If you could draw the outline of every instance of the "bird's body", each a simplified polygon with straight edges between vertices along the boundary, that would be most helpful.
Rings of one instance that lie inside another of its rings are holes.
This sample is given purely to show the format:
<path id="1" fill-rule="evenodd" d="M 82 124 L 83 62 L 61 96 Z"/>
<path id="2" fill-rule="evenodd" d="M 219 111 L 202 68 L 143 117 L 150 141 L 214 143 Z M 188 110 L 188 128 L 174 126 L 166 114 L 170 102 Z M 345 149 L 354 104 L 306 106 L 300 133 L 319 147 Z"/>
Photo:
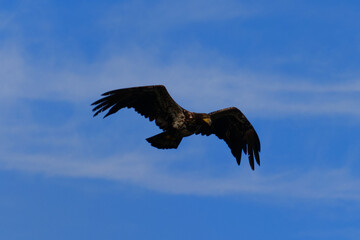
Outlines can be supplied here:
<path id="1" fill-rule="evenodd" d="M 146 139 L 152 146 L 162 149 L 177 148 L 183 138 L 195 134 L 200 134 L 208 136 L 214 134 L 227 143 L 236 159 L 238 164 L 240 164 L 241 156 L 242 151 L 249 154 L 249 160 L 251 168 L 254 169 L 254 154 L 256 162 L 260 165 L 260 160 L 259 156 L 260 148 L 260 141 L 253 127 L 240 110 L 234 107 L 227 108 L 207 114 L 205 113 L 197 113 L 188 111 L 177 104 L 171 97 L 164 86 L 159 85 L 149 86 L 119 89 L 107 92 L 102 95 L 105 97 L 93 103 L 95 112 L 94 116 L 110 108 L 104 118 L 114 113 L 123 108 L 134 108 L 138 113 L 155 122 L 163 131 L 163 132 L 152 137 Z"/>

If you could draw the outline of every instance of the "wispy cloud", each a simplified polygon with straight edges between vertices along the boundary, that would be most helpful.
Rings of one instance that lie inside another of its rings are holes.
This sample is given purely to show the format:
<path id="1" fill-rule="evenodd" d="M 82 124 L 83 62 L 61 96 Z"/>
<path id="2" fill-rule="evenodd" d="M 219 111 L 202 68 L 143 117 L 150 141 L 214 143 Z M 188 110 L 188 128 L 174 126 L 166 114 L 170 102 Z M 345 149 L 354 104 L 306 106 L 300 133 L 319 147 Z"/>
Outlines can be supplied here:
<path id="1" fill-rule="evenodd" d="M 360 103 L 360 81 L 357 76 L 350 79 L 338 79 L 337 83 L 329 83 L 315 79 L 303 79 L 299 75 L 295 81 L 293 76 L 281 76 L 247 70 L 235 65 L 231 60 L 227 59 L 218 54 L 194 47 L 180 50 L 172 53 L 165 63 L 161 57 L 157 57 L 156 50 L 143 49 L 135 47 L 126 50 L 114 51 L 89 63 L 80 58 L 65 58 L 60 54 L 56 56 L 50 56 L 46 59 L 38 59 L 26 53 L 21 45 L 15 43 L 23 41 L 12 41 L 12 37 L 0 47 L 0 99 L 3 99 L 3 105 L 9 105 L 9 101 L 16 99 L 60 99 L 72 102 L 91 101 L 104 91 L 111 89 L 141 85 L 164 84 L 179 103 L 190 110 L 199 111 L 212 111 L 219 108 L 231 106 L 237 106 L 245 112 L 263 117 L 276 117 L 306 115 L 343 115 L 359 117 L 360 111 L 358 107 Z M 206 1 L 202 0 L 192 1 L 183 1 L 178 4 L 166 1 L 158 1 L 151 3 L 139 0 L 122 3 L 112 7 L 113 12 L 108 9 L 103 11 L 104 17 L 108 16 L 107 20 L 116 22 L 120 15 L 120 24 L 126 25 L 141 24 L 152 24 L 158 28 L 164 25 L 174 26 L 191 22 L 218 20 L 247 16 L 255 11 L 250 5 L 243 5 L 236 1 L 230 0 L 225 2 L 216 0 Z M 27 5 L 19 8 L 12 13 L 0 13 L 0 19 L 4 19 L 3 28 L 12 29 L 16 25 L 12 20 L 14 15 L 18 15 Z M 140 14 L 142 18 L 136 18 L 136 14 Z M 132 23 L 138 19 L 142 23 Z"/>
<path id="2" fill-rule="evenodd" d="M 35 155 L 31 156 L 19 155 L 8 156 L 0 161 L 1 168 L 41 173 L 47 175 L 94 178 L 127 182 L 147 189 L 174 194 L 211 195 L 245 194 L 250 196 L 261 195 L 277 198 L 293 198 L 327 200 L 347 200 L 359 202 L 360 198 L 360 180 L 354 177 L 345 169 L 332 170 L 328 169 L 316 170 L 305 173 L 293 172 L 285 173 L 275 173 L 271 175 L 254 174 L 249 171 L 240 171 L 236 168 L 232 171 L 220 176 L 214 177 L 204 171 L 174 172 L 165 167 L 169 165 L 169 159 L 163 160 L 159 156 L 143 155 L 133 153 L 101 159 L 101 161 L 92 159 L 79 159 L 68 156 L 58 157 L 43 155 Z"/>
<path id="3" fill-rule="evenodd" d="M 182 56 L 169 63 L 162 63 L 148 53 L 140 51 L 110 56 L 105 60 L 90 64 L 74 62 L 56 66 L 46 63 L 34 65 L 25 59 L 15 47 L 7 49 L 0 49 L 1 61 L 0 75 L 2 86 L 0 90 L 0 98 L 13 99 L 21 98 L 58 99 L 73 101 L 80 101 L 94 99 L 102 92 L 111 89 L 141 85 L 164 84 L 178 102 L 191 110 L 211 111 L 218 108 L 232 106 L 237 106 L 245 112 L 263 116 L 280 117 L 286 115 L 333 115 L 344 114 L 358 117 L 360 113 L 359 107 L 360 99 L 358 94 L 360 90 L 360 81 L 352 79 L 338 83 L 324 83 L 320 84 L 315 81 L 305 80 L 289 81 L 286 76 L 280 77 L 231 69 L 227 69 L 223 61 L 203 64 L 194 64 L 190 55 Z"/>
<path id="4" fill-rule="evenodd" d="M 2 109 L 0 120 L 1 145 L 0 168 L 63 176 L 101 178 L 127 182 L 158 191 L 176 194 L 216 195 L 227 194 L 263 194 L 271 196 L 289 196 L 298 198 L 325 199 L 345 199 L 357 201 L 360 199 L 360 180 L 350 174 L 346 169 L 334 170 L 316 170 L 305 173 L 300 172 L 285 174 L 253 174 L 249 171 L 239 174 L 238 169 L 229 171 L 224 175 L 214 177 L 204 169 L 178 172 L 172 171 L 167 163 L 157 156 L 151 155 L 128 154 L 96 159 L 69 151 L 67 155 L 54 151 L 50 153 L 42 151 L 26 153 L 15 153 L 13 145 L 40 139 L 30 139 L 33 135 L 40 134 L 42 143 L 51 143 L 59 149 L 65 146 L 73 151 L 75 146 L 81 148 L 88 143 L 86 138 L 74 137 L 73 126 L 66 125 L 46 128 L 41 126 L 42 131 L 32 129 L 40 127 L 29 122 L 29 117 L 24 112 L 32 112 L 32 108 L 23 108 L 22 103 L 34 99 L 40 99 L 45 101 L 62 100 L 74 105 L 86 102 L 87 106 L 103 92 L 112 89 L 141 85 L 164 84 L 179 103 L 190 110 L 197 111 L 212 111 L 222 107 L 237 106 L 245 112 L 265 118 L 282 118 L 286 116 L 343 115 L 360 117 L 359 104 L 360 79 L 356 78 L 350 79 L 339 79 L 339 83 L 320 83 L 316 80 L 299 78 L 294 81 L 287 76 L 275 76 L 270 73 L 253 72 L 235 67 L 233 62 L 218 55 L 195 48 L 173 54 L 167 62 L 162 61 L 150 50 L 139 49 L 135 47 L 128 50 L 115 51 L 108 55 L 89 63 L 80 58 L 68 59 L 59 56 L 36 60 L 19 46 L 8 42 L 0 50 L 0 105 Z M 127 5 L 120 5 L 120 14 L 117 10 L 104 21 L 112 26 L 127 25 L 129 20 L 136 20 L 133 14 L 141 14 L 142 19 L 130 24 L 151 30 L 190 23 L 215 20 L 224 20 L 243 16 L 252 12 L 242 7 L 235 1 L 222 2 L 221 1 L 186 1 L 177 6 L 162 1 L 150 6 L 144 1 L 133 1 Z M 9 28 L 10 14 L 8 22 L 0 26 Z M 82 118 L 75 114 L 71 120 Z M 72 121 L 73 125 L 85 123 Z M 121 18 L 113 18 L 118 13 Z M 65 132 L 73 132 L 73 134 L 62 134 Z"/>
<path id="5" fill-rule="evenodd" d="M 187 0 L 179 2 L 175 1 L 158 1 L 150 2 L 138 0 L 118 4 L 112 7 L 111 11 L 106 13 L 106 16 L 103 21 L 103 24 L 108 27 L 120 28 L 136 28 L 136 30 L 157 32 L 166 29 L 176 27 L 180 25 L 209 21 L 219 21 L 248 16 L 254 14 L 255 10 L 245 6 L 237 1 L 229 0 L 225 1 L 213 0 L 207 1 L 201 0 L 191 1 Z"/>

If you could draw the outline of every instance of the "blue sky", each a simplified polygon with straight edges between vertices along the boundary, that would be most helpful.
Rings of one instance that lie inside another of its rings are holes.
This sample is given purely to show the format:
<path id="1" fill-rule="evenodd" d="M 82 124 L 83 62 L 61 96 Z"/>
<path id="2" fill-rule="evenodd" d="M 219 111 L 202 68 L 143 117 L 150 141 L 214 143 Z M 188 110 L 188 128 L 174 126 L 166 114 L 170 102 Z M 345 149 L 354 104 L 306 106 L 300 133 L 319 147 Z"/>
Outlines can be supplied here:
<path id="1" fill-rule="evenodd" d="M 0 1 L 0 197 L 0 239 L 240 239 L 357 239 L 360 234 L 360 107 L 360 29 L 358 25 L 360 5 L 357 1 L 236 1 L 229 0 L 137 1 Z M 130 110 L 124 110 L 106 119 L 92 117 L 90 104 L 99 98 L 101 93 L 112 89 L 163 83 L 177 102 L 190 111 L 209 112 L 234 105 L 243 111 L 257 131 L 262 143 L 261 164 L 253 173 L 245 157 L 239 168 L 225 143 L 212 136 L 208 137 L 194 136 L 184 139 L 177 150 L 159 150 L 150 146 L 144 139 L 161 132 L 156 126 Z"/>

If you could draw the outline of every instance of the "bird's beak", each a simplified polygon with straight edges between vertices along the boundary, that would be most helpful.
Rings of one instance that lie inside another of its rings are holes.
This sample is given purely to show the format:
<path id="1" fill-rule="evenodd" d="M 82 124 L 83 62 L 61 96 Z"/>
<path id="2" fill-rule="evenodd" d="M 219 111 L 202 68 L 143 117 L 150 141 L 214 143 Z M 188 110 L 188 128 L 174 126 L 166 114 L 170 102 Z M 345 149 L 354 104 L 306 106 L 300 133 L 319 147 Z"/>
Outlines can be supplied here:
<path id="1" fill-rule="evenodd" d="M 206 117 L 201 119 L 208 124 L 210 127 L 211 123 L 211 118 L 210 117 Z"/>

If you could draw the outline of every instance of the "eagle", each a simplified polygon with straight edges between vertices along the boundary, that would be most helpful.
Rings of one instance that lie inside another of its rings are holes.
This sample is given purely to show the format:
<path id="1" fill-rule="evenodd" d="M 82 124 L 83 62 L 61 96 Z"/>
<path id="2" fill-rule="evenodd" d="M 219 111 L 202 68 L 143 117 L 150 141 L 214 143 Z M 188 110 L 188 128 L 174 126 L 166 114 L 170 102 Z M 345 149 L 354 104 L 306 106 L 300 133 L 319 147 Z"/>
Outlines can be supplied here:
<path id="1" fill-rule="evenodd" d="M 153 85 L 118 89 L 106 92 L 101 95 L 104 97 L 92 103 L 95 118 L 100 113 L 110 109 L 104 116 L 104 118 L 115 113 L 123 108 L 134 108 L 136 112 L 154 122 L 163 132 L 146 139 L 152 146 L 161 149 L 176 149 L 179 145 L 183 138 L 195 134 L 199 134 L 208 136 L 214 134 L 220 139 L 225 141 L 239 165 L 241 161 L 242 151 L 248 155 L 249 162 L 252 170 L 254 170 L 254 157 L 257 164 L 260 166 L 260 159 L 259 155 L 260 149 L 260 143 L 259 138 L 254 128 L 241 111 L 235 107 L 231 107 L 208 113 L 201 113 L 191 112 L 183 108 L 175 102 L 163 85 Z"/>

